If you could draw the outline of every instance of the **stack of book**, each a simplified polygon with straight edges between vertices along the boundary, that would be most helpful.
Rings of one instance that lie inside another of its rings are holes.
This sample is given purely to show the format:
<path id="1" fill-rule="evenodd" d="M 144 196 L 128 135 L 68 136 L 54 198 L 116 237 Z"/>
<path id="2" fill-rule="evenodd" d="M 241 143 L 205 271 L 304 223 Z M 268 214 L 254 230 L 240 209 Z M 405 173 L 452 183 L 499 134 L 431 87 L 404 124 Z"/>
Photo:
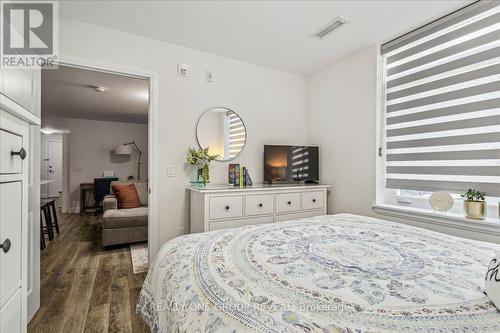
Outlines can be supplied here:
<path id="1" fill-rule="evenodd" d="M 242 187 L 243 186 L 250 186 L 252 185 L 252 181 L 248 172 L 248 169 L 245 167 L 240 167 L 240 164 L 229 164 L 228 171 L 228 183 L 231 185 Z"/>

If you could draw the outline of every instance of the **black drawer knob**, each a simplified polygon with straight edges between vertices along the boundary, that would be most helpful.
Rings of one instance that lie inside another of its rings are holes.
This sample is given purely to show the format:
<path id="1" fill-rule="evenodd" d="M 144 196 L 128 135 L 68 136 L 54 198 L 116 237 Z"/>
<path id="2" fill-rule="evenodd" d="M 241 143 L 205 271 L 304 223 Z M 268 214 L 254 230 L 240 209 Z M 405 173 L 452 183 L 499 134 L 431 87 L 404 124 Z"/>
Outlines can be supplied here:
<path id="1" fill-rule="evenodd" d="M 225 206 L 225 210 L 229 210 L 230 208 L 229 204 L 228 206 Z"/>
<path id="2" fill-rule="evenodd" d="M 260 207 L 263 207 L 263 204 L 261 203 L 260 202 L 258 206 Z"/>
<path id="3" fill-rule="evenodd" d="M 290 205 L 291 205 L 291 201 L 288 201 L 287 204 Z"/>
<path id="4" fill-rule="evenodd" d="M 13 151 L 11 151 L 11 156 L 19 155 L 23 161 L 27 155 L 26 149 L 22 148 L 17 152 Z"/>
<path id="5" fill-rule="evenodd" d="M 312 199 L 312 202 L 315 203 L 316 203 L 316 199 Z"/>
<path id="6" fill-rule="evenodd" d="M 10 250 L 11 246 L 11 241 L 7 238 L 1 245 L 0 243 L 0 248 L 6 253 Z"/>

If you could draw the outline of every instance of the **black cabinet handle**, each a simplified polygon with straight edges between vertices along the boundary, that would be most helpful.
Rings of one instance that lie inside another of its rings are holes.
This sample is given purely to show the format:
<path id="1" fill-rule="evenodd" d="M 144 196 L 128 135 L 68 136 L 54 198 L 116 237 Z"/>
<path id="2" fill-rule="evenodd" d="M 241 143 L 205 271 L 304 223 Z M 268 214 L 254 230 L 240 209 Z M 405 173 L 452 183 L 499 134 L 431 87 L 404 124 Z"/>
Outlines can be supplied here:
<path id="1" fill-rule="evenodd" d="M 26 149 L 22 148 L 17 152 L 11 151 L 11 156 L 19 155 L 20 156 L 23 161 L 27 155 Z"/>
<path id="2" fill-rule="evenodd" d="M 316 199 L 312 199 L 312 202 L 315 203 L 316 201 Z"/>
<path id="3" fill-rule="evenodd" d="M 260 207 L 263 207 L 263 204 L 261 203 L 260 202 L 258 206 Z"/>
<path id="4" fill-rule="evenodd" d="M 225 206 L 225 210 L 229 210 L 230 208 L 230 206 Z"/>
<path id="5" fill-rule="evenodd" d="M 6 253 L 10 250 L 11 246 L 11 242 L 8 238 L 2 243 L 4 244 L 0 244 L 0 249 L 1 249 Z"/>
<path id="6" fill-rule="evenodd" d="M 291 201 L 288 201 L 287 204 L 290 205 L 291 205 Z"/>

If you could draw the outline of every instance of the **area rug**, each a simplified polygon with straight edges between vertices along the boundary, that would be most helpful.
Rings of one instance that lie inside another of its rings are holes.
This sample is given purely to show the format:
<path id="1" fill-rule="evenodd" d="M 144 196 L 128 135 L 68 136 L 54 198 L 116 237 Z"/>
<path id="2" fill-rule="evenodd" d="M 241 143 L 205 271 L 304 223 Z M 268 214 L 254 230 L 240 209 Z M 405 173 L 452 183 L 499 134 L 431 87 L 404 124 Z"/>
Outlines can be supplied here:
<path id="1" fill-rule="evenodd" d="M 130 246 L 131 257 L 133 268 L 133 273 L 136 274 L 146 272 L 148 271 L 148 245 L 147 241 L 142 243 L 138 243 L 132 244 Z"/>

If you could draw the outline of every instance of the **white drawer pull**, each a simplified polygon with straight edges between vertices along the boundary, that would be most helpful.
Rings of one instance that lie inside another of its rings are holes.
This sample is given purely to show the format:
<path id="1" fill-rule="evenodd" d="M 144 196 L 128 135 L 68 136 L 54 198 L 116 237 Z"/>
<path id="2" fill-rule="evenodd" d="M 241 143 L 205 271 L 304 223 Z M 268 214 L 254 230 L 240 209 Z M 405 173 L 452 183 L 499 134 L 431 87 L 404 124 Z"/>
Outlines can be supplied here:
<path id="1" fill-rule="evenodd" d="M 4 244 L 0 244 L 0 248 L 5 252 L 3 253 L 7 253 L 10 249 L 11 247 L 11 243 L 10 239 L 7 238 L 3 243 Z"/>
<path id="2" fill-rule="evenodd" d="M 20 151 L 17 152 L 11 151 L 11 156 L 19 155 L 20 156 L 22 160 L 24 160 L 27 154 L 25 149 L 23 148 L 21 148 Z"/>

